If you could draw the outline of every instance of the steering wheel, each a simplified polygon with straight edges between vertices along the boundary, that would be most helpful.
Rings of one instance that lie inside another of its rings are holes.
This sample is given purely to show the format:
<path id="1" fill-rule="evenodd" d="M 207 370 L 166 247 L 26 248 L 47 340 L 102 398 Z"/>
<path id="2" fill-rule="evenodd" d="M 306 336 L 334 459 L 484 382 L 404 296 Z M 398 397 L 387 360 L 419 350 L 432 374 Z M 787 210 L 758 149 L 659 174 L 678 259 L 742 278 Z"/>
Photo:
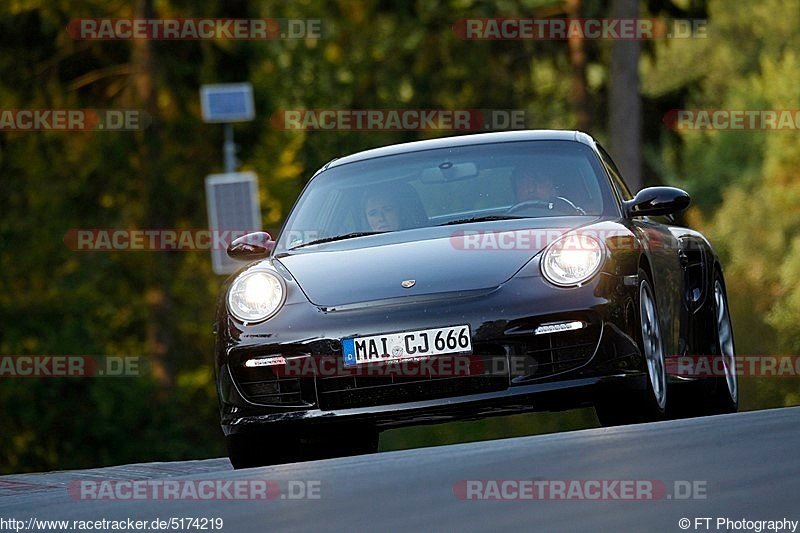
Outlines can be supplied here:
<path id="1" fill-rule="evenodd" d="M 532 207 L 547 210 L 556 210 L 563 213 L 574 214 L 582 214 L 582 210 L 564 198 L 558 197 L 554 197 L 550 201 L 540 200 L 531 200 L 520 202 L 510 207 L 506 212 L 506 214 L 510 214 L 524 210 Z"/>

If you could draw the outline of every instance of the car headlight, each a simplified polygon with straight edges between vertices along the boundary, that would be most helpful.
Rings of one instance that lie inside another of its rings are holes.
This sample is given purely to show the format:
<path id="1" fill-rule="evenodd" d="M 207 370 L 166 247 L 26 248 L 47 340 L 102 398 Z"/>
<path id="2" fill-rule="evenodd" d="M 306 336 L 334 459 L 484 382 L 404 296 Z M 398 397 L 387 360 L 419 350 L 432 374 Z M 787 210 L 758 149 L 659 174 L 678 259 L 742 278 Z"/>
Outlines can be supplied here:
<path id="1" fill-rule="evenodd" d="M 541 263 L 541 269 L 544 276 L 548 281 L 558 286 L 579 286 L 591 279 L 599 270 L 603 262 L 604 251 L 601 242 L 591 236 L 573 233 L 563 236 L 551 244 L 544 253 Z"/>
<path id="2" fill-rule="evenodd" d="M 275 314 L 282 305 L 285 297 L 285 291 L 283 282 L 277 275 L 267 271 L 261 270 L 242 274 L 234 281 L 229 290 L 227 299 L 229 311 L 237 318 L 245 322 L 257 322 L 265 320 Z"/>

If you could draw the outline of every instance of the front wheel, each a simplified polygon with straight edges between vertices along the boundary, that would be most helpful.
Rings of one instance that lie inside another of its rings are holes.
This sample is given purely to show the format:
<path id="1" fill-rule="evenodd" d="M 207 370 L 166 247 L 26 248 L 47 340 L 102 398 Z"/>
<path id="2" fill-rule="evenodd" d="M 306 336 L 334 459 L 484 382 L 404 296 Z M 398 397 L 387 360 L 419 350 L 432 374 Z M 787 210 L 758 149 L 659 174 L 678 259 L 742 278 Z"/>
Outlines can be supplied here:
<path id="1" fill-rule="evenodd" d="M 291 461 L 291 457 L 277 445 L 276 435 L 272 435 L 271 432 L 259 431 L 234 434 L 225 437 L 229 459 L 234 469 L 238 469 L 279 464 Z"/>
<path id="2" fill-rule="evenodd" d="M 716 321 L 717 347 L 717 355 L 721 358 L 725 376 L 711 379 L 710 410 L 713 414 L 737 412 L 738 408 L 738 377 L 736 367 L 733 333 L 724 282 L 720 273 L 716 271 L 714 285 L 714 309 Z"/>
<path id="3" fill-rule="evenodd" d="M 226 436 L 226 444 L 229 457 L 234 469 L 246 468 L 364 454 L 378 452 L 379 432 L 374 426 L 367 424 L 326 424 L 325 426 L 304 428 L 289 428 L 277 427 L 266 430 L 239 433 Z"/>
<path id="4" fill-rule="evenodd" d="M 672 416 L 679 418 L 703 416 L 736 412 L 738 408 L 738 375 L 737 375 L 733 334 L 724 282 L 721 273 L 716 271 L 712 283 L 713 295 L 707 313 L 708 321 L 713 337 L 703 346 L 708 346 L 711 355 L 699 355 L 690 357 L 700 363 L 711 372 L 711 376 L 702 376 L 694 382 L 682 384 L 677 389 L 678 397 Z"/>
<path id="5" fill-rule="evenodd" d="M 737 412 L 738 408 L 738 377 L 736 367 L 735 352 L 733 334 L 724 282 L 720 272 L 715 272 L 713 287 L 713 302 L 714 332 L 715 336 L 712 357 L 717 359 L 721 365 L 713 361 L 708 366 L 714 369 L 714 374 L 704 379 L 702 384 L 697 390 L 695 397 L 690 400 L 692 415 L 711 415 Z M 721 368 L 722 376 L 716 371 Z"/>
<path id="6" fill-rule="evenodd" d="M 664 418 L 667 408 L 668 392 L 664 345 L 659 314 L 652 283 L 646 271 L 639 269 L 638 302 L 639 348 L 644 359 L 648 378 L 645 392 L 608 392 L 595 401 L 596 416 L 602 425 L 609 426 L 659 420 Z"/>

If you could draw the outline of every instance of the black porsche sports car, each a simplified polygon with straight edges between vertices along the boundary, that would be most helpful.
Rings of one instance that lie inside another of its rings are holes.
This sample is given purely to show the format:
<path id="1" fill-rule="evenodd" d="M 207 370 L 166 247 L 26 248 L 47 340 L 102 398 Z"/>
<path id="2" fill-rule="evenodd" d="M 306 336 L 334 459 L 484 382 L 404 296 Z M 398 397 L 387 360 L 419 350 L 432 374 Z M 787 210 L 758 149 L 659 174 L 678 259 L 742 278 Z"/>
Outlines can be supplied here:
<path id="1" fill-rule="evenodd" d="M 251 262 L 225 282 L 216 314 L 216 374 L 223 430 L 234 467 L 377 451 L 378 433 L 383 428 L 540 410 L 559 410 L 592 405 L 602 424 L 618 424 L 671 417 L 736 411 L 738 400 L 733 339 L 720 260 L 700 233 L 674 225 L 672 215 L 688 207 L 689 195 L 676 187 L 650 187 L 632 195 L 608 153 L 587 134 L 571 131 L 518 131 L 460 136 L 395 145 L 362 152 L 329 162 L 313 176 L 299 197 L 276 241 L 264 232 L 247 235 L 229 245 L 229 256 Z M 692 355 L 713 356 L 725 373 L 701 377 L 669 373 L 671 358 Z"/>

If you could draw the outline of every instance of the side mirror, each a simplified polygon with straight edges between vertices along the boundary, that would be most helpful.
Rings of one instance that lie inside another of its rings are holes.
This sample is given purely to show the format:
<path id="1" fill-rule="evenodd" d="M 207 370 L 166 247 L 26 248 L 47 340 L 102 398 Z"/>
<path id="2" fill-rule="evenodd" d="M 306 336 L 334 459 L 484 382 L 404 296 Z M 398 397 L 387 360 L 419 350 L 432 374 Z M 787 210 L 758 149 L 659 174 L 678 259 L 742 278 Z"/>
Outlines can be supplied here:
<path id="1" fill-rule="evenodd" d="M 650 187 L 640 190 L 632 200 L 628 200 L 623 203 L 624 215 L 628 218 L 640 216 L 657 216 L 670 215 L 678 212 L 686 208 L 690 203 L 690 197 L 688 193 L 678 188 L 661 186 L 659 187 Z"/>
<path id="2" fill-rule="evenodd" d="M 249 261 L 268 257 L 272 252 L 276 244 L 268 232 L 253 232 L 237 238 L 227 247 L 227 255 L 231 258 L 237 260 Z"/>

